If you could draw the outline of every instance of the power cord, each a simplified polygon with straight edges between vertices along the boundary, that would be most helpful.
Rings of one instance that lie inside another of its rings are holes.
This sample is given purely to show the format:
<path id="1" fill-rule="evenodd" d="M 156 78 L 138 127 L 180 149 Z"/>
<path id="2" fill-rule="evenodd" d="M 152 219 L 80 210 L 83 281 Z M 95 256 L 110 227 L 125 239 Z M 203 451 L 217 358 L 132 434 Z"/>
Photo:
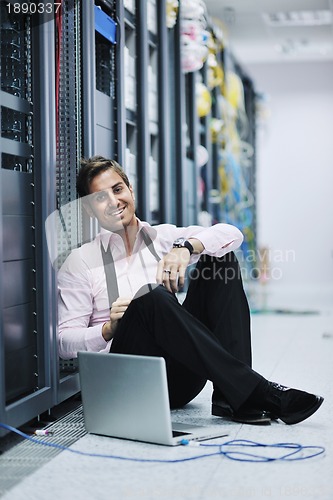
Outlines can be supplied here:
<path id="1" fill-rule="evenodd" d="M 117 455 L 113 455 L 85 452 L 77 450 L 45 440 L 39 439 L 26 434 L 18 429 L 6 424 L 0 422 L 0 428 L 13 432 L 30 441 L 36 444 L 42 445 L 83 456 L 114 459 L 127 461 L 157 463 L 177 463 L 184 462 L 220 455 L 235 461 L 244 462 L 262 462 L 285 461 L 298 461 L 317 457 L 325 452 L 325 448 L 321 446 L 305 446 L 295 443 L 285 443 L 267 444 L 259 443 L 254 441 L 238 439 L 216 444 L 209 444 L 183 439 L 180 444 L 184 446 L 208 448 L 218 448 L 218 451 L 185 458 L 168 460 L 160 459 L 150 459 L 126 457 Z M 242 448 L 260 448 L 272 451 L 272 450 L 281 452 L 280 456 L 268 456 L 242 451 Z M 52 435 L 51 433 L 46 435 Z"/>

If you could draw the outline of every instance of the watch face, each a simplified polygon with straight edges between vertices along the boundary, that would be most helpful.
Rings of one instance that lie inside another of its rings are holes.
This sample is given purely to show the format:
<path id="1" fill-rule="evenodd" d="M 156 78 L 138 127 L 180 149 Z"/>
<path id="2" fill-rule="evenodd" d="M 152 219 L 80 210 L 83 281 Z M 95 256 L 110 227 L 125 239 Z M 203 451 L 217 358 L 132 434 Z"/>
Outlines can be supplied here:
<path id="1" fill-rule="evenodd" d="M 185 238 L 179 238 L 175 240 L 173 244 L 175 246 L 183 246 L 185 241 L 186 241 Z"/>

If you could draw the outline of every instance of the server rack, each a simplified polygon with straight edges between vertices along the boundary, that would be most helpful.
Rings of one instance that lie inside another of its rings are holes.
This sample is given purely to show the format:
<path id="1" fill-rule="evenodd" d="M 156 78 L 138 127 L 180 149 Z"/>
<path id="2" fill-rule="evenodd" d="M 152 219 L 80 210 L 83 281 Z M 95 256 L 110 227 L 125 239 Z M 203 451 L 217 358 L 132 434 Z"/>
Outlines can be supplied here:
<path id="1" fill-rule="evenodd" d="M 76 177 L 80 158 L 83 156 L 83 127 L 82 108 L 83 98 L 82 94 L 81 33 L 82 3 L 75 0 L 63 0 L 59 14 L 55 19 L 56 37 L 56 49 L 55 53 L 56 71 L 56 101 L 57 105 L 56 114 L 57 121 L 56 125 L 56 188 L 57 206 L 60 222 L 61 231 L 57 231 L 57 253 L 56 272 L 60 267 L 72 249 L 77 247 L 83 241 L 83 229 L 82 214 L 77 200 L 76 187 Z M 77 360 L 58 360 L 57 404 L 79 391 L 78 370 Z"/>
<path id="2" fill-rule="evenodd" d="M 1 4 L 1 165 L 0 173 L 1 181 L 0 203 L 1 219 L 0 271 L 1 278 L 0 289 L 2 313 L 0 328 L 0 417 L 3 422 L 18 426 L 54 405 L 54 369 L 52 356 L 55 346 L 50 331 L 55 322 L 53 305 L 54 275 L 48 260 L 44 224 L 47 214 L 54 209 L 54 186 L 51 180 L 54 166 L 54 119 L 53 96 L 54 72 L 44 47 L 52 45 L 52 28 L 46 19 L 40 18 L 40 23 L 33 24 L 31 16 L 20 13 L 9 13 L 6 6 Z"/>
<path id="3" fill-rule="evenodd" d="M 92 46 L 92 54 L 95 54 L 95 62 L 91 61 L 91 80 L 95 81 L 94 98 L 94 112 L 93 123 L 95 123 L 95 128 L 94 135 L 95 139 L 93 148 L 95 152 L 108 158 L 117 158 L 117 144 L 116 121 L 115 115 L 116 109 L 116 52 L 115 48 L 116 36 L 116 24 L 114 20 L 116 13 L 116 3 L 112 1 L 105 1 L 101 2 L 96 2 L 93 8 L 90 6 L 91 13 L 87 12 L 85 17 L 93 21 L 87 31 L 91 33 L 95 33 L 94 42 L 94 46 Z M 90 60 L 85 57 L 83 59 L 83 66 L 88 66 Z"/>
<path id="4" fill-rule="evenodd" d="M 213 184 L 213 165 L 212 144 L 210 128 L 210 121 L 213 114 L 215 97 L 214 92 L 216 92 L 216 87 L 211 90 L 212 98 L 212 108 L 209 113 L 200 119 L 199 127 L 200 131 L 200 144 L 206 148 L 208 153 L 208 160 L 206 164 L 202 166 L 200 174 L 204 182 L 204 189 L 201 206 L 197 208 L 212 215 L 211 193 Z M 203 84 L 207 86 L 208 82 L 207 75 L 207 62 L 205 62 L 201 72 Z"/>
<path id="5" fill-rule="evenodd" d="M 138 198 L 137 212 L 139 217 L 156 224 L 170 219 L 172 203 L 170 203 L 171 184 L 170 159 L 170 136 L 171 132 L 170 115 L 170 86 L 168 81 L 169 75 L 169 52 L 167 44 L 169 36 L 165 19 L 165 0 L 136 1 L 128 0 L 124 2 L 117 2 L 117 18 L 119 31 L 116 68 L 117 78 L 117 112 L 118 149 L 119 159 L 129 177 Z"/>
<path id="6" fill-rule="evenodd" d="M 185 78 L 186 92 L 186 119 L 187 137 L 186 160 L 186 187 L 182 194 L 186 196 L 186 225 L 197 224 L 197 218 L 199 210 L 198 197 L 198 190 L 199 174 L 197 166 L 197 150 L 200 139 L 200 122 L 197 115 L 196 96 L 196 79 L 197 75 L 196 72 L 187 74 Z"/>
<path id="7" fill-rule="evenodd" d="M 170 76 L 171 71 L 169 64 L 170 60 L 169 53 L 169 41 L 170 37 L 166 22 L 166 0 L 159 0 L 157 4 L 157 19 L 159 46 L 158 69 L 158 84 L 159 94 L 158 103 L 159 129 L 159 146 L 158 159 L 159 190 L 160 208 L 160 222 L 173 222 L 175 219 L 172 208 L 172 192 L 173 188 L 172 181 L 171 142 L 172 135 L 171 128 L 171 116 L 170 105 L 171 101 Z"/>
<path id="8" fill-rule="evenodd" d="M 256 162 L 255 107 L 256 95 L 253 82 L 229 50 L 224 49 L 222 54 L 225 73 L 225 84 L 226 90 L 224 96 L 228 107 L 234 100 L 239 102 L 230 116 L 227 106 L 226 111 L 227 124 L 232 125 L 230 137 L 227 132 L 224 139 L 225 145 L 221 142 L 214 150 L 220 165 L 216 180 L 220 183 L 221 201 L 217 207 L 216 214 L 225 221 L 235 225 L 244 233 L 244 240 L 238 257 L 243 260 L 249 279 L 256 278 L 256 264 L 255 259 L 257 247 L 256 238 Z M 229 147 L 232 143 L 236 144 L 236 151 Z M 233 77 L 228 83 L 228 71 Z M 229 188 L 224 187 L 223 193 L 223 184 L 228 184 Z M 228 87 L 233 90 L 228 95 Z"/>
<path id="9" fill-rule="evenodd" d="M 184 196 L 184 191 L 186 184 L 186 131 L 184 130 L 186 122 L 185 82 L 185 76 L 181 68 L 181 45 L 180 41 L 181 25 L 181 5 L 180 3 L 178 18 L 171 37 L 173 71 L 172 90 L 171 102 L 173 103 L 172 116 L 172 130 L 174 130 L 172 145 L 173 156 L 172 161 L 175 166 L 173 178 L 175 187 L 175 221 L 178 226 L 186 226 L 187 222 L 187 209 L 186 196 Z"/>
<path id="10" fill-rule="evenodd" d="M 160 187 L 159 168 L 158 169 L 160 148 L 159 145 L 161 139 L 159 131 L 159 123 L 163 120 L 160 120 L 158 102 L 162 97 L 158 84 L 160 80 L 158 71 L 159 71 L 158 59 L 161 57 L 160 51 L 158 31 L 159 27 L 158 22 L 157 9 L 158 5 L 156 0 L 151 0 L 146 3 L 147 8 L 146 12 L 148 41 L 147 90 L 148 118 L 148 139 L 149 155 L 146 169 L 148 178 L 147 183 L 149 187 L 149 204 L 148 208 L 150 220 L 152 224 L 158 224 L 161 220 L 160 200 L 159 193 L 163 191 Z"/>

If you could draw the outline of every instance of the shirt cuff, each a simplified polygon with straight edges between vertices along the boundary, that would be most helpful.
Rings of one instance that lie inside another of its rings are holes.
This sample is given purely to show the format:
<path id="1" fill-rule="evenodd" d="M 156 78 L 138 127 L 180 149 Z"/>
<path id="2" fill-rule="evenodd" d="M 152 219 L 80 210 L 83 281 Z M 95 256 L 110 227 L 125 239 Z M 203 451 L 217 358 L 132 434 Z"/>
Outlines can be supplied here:
<path id="1" fill-rule="evenodd" d="M 212 234 L 208 231 L 204 230 L 192 237 L 201 241 L 205 248 L 204 253 L 212 255 L 221 256 L 230 251 L 238 248 L 242 244 L 243 240 L 243 234 L 235 227 L 231 226 L 231 227 L 225 228 L 225 234 L 221 235 L 214 235 L 214 238 L 212 238 Z"/>
<path id="2" fill-rule="evenodd" d="M 99 352 L 98 351 L 106 350 L 107 346 L 111 343 L 106 341 L 102 335 L 102 330 L 104 323 L 93 326 L 94 327 L 89 327 L 87 331 L 86 342 L 86 343 L 88 350 Z"/>

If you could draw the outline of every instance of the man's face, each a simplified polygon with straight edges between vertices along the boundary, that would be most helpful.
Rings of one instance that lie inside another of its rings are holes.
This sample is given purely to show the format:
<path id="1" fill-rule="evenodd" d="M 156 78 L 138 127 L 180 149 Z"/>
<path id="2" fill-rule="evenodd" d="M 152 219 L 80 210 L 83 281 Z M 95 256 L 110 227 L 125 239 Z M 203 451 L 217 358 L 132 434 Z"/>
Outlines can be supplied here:
<path id="1" fill-rule="evenodd" d="M 89 191 L 90 193 L 85 202 L 86 208 L 89 214 L 96 217 L 103 228 L 113 232 L 119 232 L 130 226 L 136 226 L 135 207 L 135 199 L 132 187 L 128 187 L 120 176 L 111 169 L 109 169 L 96 176 L 91 182 Z"/>

